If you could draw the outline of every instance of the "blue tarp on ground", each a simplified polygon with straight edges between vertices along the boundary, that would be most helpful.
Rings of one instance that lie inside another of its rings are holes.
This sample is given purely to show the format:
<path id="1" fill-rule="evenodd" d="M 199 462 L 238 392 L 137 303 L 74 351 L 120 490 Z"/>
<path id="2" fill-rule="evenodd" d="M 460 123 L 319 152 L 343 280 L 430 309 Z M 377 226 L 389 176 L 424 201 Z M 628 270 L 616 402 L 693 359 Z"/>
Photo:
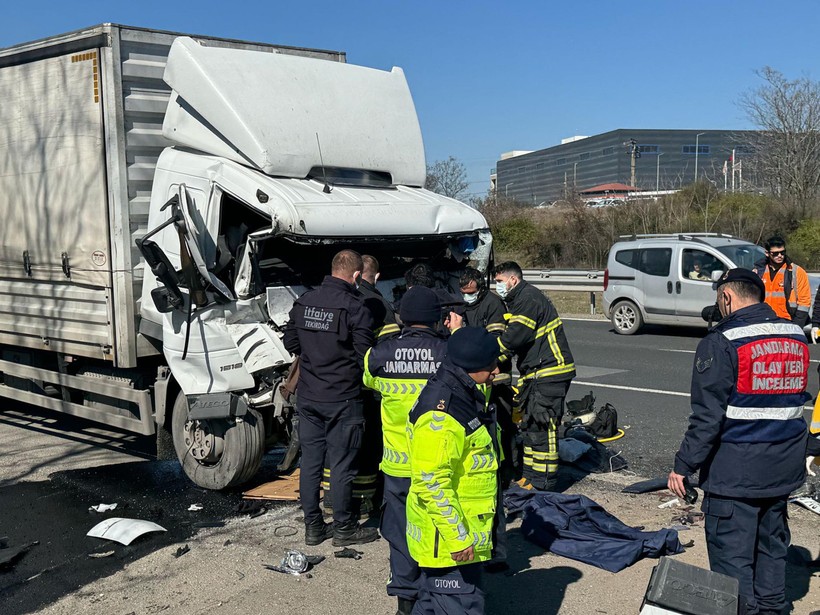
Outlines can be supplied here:
<path id="1" fill-rule="evenodd" d="M 676 530 L 667 529 L 651 532 L 643 531 L 627 526 L 592 500 L 584 496 L 525 490 L 514 484 L 504 495 L 504 504 L 510 513 L 523 512 L 524 516 L 521 529 L 527 539 L 552 553 L 589 564 L 613 572 L 618 572 L 645 557 L 657 557 L 684 552 Z"/>

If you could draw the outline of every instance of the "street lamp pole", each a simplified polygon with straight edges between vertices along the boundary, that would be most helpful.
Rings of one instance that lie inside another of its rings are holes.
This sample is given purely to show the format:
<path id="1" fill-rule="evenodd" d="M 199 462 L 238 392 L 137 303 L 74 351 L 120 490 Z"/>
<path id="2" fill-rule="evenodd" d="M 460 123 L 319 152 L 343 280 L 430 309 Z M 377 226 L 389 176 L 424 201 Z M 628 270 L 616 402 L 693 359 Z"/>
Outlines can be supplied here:
<path id="1" fill-rule="evenodd" d="M 505 185 L 505 199 L 508 195 L 508 187 L 515 184 L 515 182 L 510 182 L 506 184 Z"/>
<path id="2" fill-rule="evenodd" d="M 577 175 L 576 171 L 578 162 L 574 162 L 576 163 L 573 163 L 573 190 L 577 190 Z"/>
<path id="3" fill-rule="evenodd" d="M 696 184 L 698 180 L 698 165 L 699 143 L 699 137 L 706 133 L 698 133 L 696 136 L 696 145 L 694 169 L 694 180 Z"/>
<path id="4" fill-rule="evenodd" d="M 656 163 L 656 192 L 659 192 L 659 167 L 660 157 L 664 154 L 660 152 L 657 156 Z"/>

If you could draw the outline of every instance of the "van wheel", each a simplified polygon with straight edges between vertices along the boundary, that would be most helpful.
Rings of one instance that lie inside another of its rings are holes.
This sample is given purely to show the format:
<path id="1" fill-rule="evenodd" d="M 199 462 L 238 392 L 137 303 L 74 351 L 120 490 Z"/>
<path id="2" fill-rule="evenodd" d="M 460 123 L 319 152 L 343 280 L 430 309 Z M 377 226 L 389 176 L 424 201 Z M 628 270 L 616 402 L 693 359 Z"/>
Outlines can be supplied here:
<path id="1" fill-rule="evenodd" d="M 172 418 L 172 433 L 175 451 L 185 473 L 195 484 L 206 489 L 219 490 L 244 483 L 255 475 L 261 464 L 265 437 L 263 419 L 259 413 L 249 408 L 247 414 L 240 419 L 189 420 L 187 399 L 181 391 L 174 402 Z"/>
<path id="2" fill-rule="evenodd" d="M 630 301 L 623 300 L 616 303 L 612 309 L 611 316 L 611 321 L 617 334 L 630 335 L 636 333 L 641 327 L 643 323 L 640 311 L 635 304 Z"/>

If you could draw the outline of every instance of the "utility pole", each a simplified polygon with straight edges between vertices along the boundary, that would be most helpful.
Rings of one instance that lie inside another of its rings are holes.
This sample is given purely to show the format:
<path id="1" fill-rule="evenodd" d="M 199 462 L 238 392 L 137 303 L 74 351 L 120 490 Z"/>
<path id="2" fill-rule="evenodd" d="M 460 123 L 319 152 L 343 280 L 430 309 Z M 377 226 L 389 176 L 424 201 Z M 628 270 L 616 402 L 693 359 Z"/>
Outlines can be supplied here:
<path id="1" fill-rule="evenodd" d="M 664 153 L 659 153 L 657 154 L 656 165 L 656 192 L 659 192 L 659 178 L 660 158 L 663 154 Z"/>
<path id="2" fill-rule="evenodd" d="M 631 187 L 635 189 L 637 188 L 636 183 L 636 159 L 641 157 L 637 141 L 633 138 L 623 143 L 627 148 L 627 154 L 629 154 L 631 158 L 630 164 L 631 172 Z"/>
<path id="3" fill-rule="evenodd" d="M 706 133 L 698 133 L 696 136 L 696 144 L 694 168 L 694 182 L 697 183 L 698 179 L 698 165 L 699 143 L 699 137 Z"/>

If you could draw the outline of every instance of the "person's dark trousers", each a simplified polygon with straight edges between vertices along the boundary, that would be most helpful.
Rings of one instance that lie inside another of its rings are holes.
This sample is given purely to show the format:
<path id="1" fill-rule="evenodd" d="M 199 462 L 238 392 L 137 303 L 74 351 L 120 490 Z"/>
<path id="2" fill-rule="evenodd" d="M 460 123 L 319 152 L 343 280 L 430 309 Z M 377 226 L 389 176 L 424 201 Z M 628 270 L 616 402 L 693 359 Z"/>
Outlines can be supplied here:
<path id="1" fill-rule="evenodd" d="M 375 515 L 380 511 L 382 499 L 383 481 L 379 466 L 382 457 L 383 437 L 381 426 L 380 396 L 366 390 L 362 396 L 362 403 L 364 419 L 364 429 L 361 446 L 356 461 L 357 472 L 353 480 L 352 499 L 353 512 L 357 519 L 365 515 Z M 331 479 L 330 462 L 326 454 L 321 485 L 324 492 L 323 506 L 326 512 L 331 511 L 333 501 Z"/>
<path id="2" fill-rule="evenodd" d="M 418 599 L 418 589 L 421 572 L 418 565 L 409 554 L 406 532 L 407 524 L 406 505 L 411 479 L 384 475 L 384 498 L 380 528 L 381 535 L 388 541 L 390 550 L 389 560 L 390 566 L 390 576 L 387 586 L 387 595 L 414 601 Z"/>
<path id="3" fill-rule="evenodd" d="M 501 431 L 500 443 L 504 458 L 500 465 L 499 475 L 501 482 L 500 486 L 503 491 L 508 487 L 511 481 L 521 475 L 521 452 L 518 447 L 516 435 L 518 431 L 512 417 L 514 398 L 512 387 L 507 384 L 492 385 L 489 402 L 495 404 L 497 421 Z"/>
<path id="4" fill-rule="evenodd" d="M 736 578 L 739 582 L 739 591 L 747 606 L 747 614 L 752 615 L 759 613 L 780 613 L 786 605 L 785 594 L 786 554 L 791 539 L 787 519 L 787 502 L 786 498 L 760 499 L 735 499 L 706 494 L 702 506 L 705 517 L 706 540 L 711 570 Z"/>
<path id="5" fill-rule="evenodd" d="M 347 527 L 357 522 L 352 509 L 352 494 L 353 480 L 356 472 L 355 463 L 362 441 L 364 421 L 361 401 L 357 399 L 334 403 L 309 402 L 298 399 L 297 404 L 297 413 L 299 417 L 299 433 L 301 448 L 300 481 L 300 497 L 306 525 L 313 526 L 323 523 L 323 518 L 319 503 L 319 495 L 323 466 L 326 452 L 330 468 L 333 504 L 333 516 L 335 527 Z"/>
<path id="6" fill-rule="evenodd" d="M 523 477 L 529 481 L 535 489 L 549 491 L 554 491 L 557 485 L 559 459 L 558 454 L 558 431 L 563 415 L 565 398 L 571 381 L 541 383 L 536 381 L 529 384 L 530 389 L 527 393 L 523 427 L 524 458 Z M 545 412 L 550 418 L 546 421 L 540 418 Z"/>
<path id="7" fill-rule="evenodd" d="M 465 565 L 439 569 L 433 568 L 422 568 L 422 575 L 419 594 L 419 599 L 412 610 L 413 615 L 483 615 L 485 606 L 485 594 L 482 588 L 482 564 L 467 564 Z"/>

